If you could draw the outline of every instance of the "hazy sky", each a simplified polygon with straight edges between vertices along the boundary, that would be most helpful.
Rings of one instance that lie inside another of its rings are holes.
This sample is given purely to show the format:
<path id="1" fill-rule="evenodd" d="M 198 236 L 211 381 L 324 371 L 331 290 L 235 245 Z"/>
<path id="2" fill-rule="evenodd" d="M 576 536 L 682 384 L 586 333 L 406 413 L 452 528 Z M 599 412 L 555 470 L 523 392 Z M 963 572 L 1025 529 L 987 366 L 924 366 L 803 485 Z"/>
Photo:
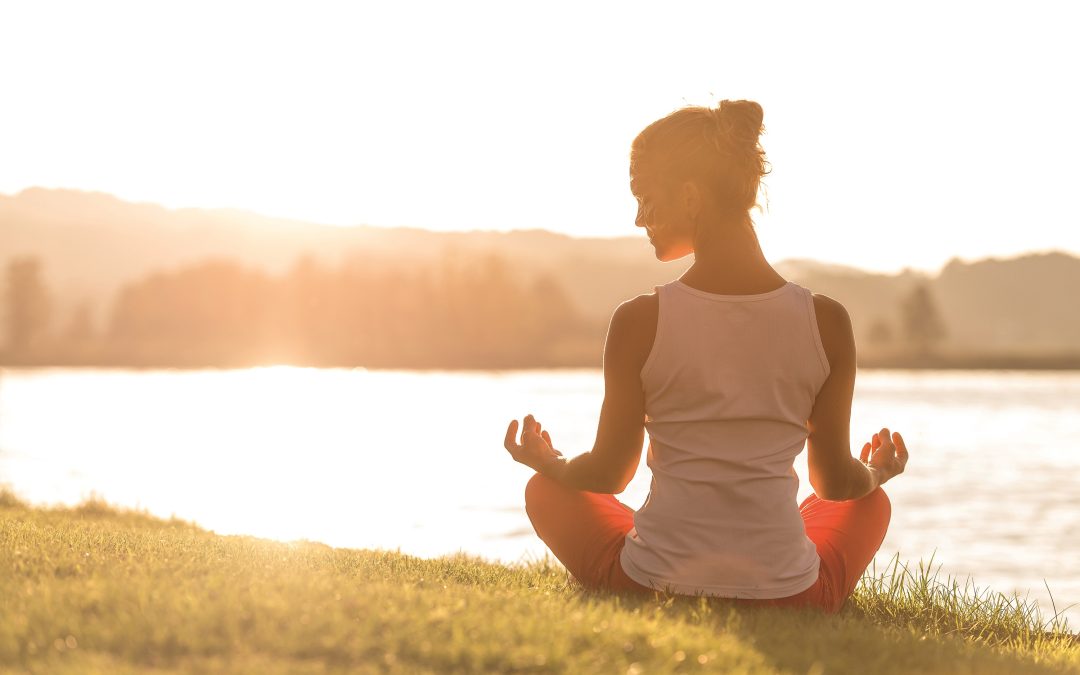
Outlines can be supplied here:
<path id="1" fill-rule="evenodd" d="M 763 141 L 775 171 L 767 178 L 767 210 L 755 217 L 768 258 L 809 257 L 875 269 L 936 268 L 953 256 L 972 258 L 1054 248 L 1080 253 L 1080 151 L 1077 23 L 1070 2 L 781 3 L 389 2 L 34 2 L 0 2 L 0 194 L 36 185 L 101 190 L 129 199 L 175 206 L 229 206 L 323 222 L 451 229 L 546 228 L 579 235 L 635 234 L 626 168 L 630 141 L 647 123 L 687 103 L 714 104 L 720 98 L 752 98 L 763 104 L 768 132 Z"/>

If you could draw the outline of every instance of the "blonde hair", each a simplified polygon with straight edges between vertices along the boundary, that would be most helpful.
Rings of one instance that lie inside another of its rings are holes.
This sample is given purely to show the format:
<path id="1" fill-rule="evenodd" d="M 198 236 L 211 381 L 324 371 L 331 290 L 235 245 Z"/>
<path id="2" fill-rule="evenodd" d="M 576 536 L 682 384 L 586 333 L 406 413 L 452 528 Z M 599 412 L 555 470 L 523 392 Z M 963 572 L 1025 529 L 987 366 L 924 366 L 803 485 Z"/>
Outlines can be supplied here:
<path id="1" fill-rule="evenodd" d="M 745 100 L 722 100 L 717 108 L 694 106 L 682 108 L 650 124 L 634 139 L 631 149 L 631 174 L 648 174 L 670 184 L 676 181 L 692 180 L 711 195 L 722 213 L 730 215 L 730 219 L 752 224 L 749 212 L 756 204 L 761 178 L 769 172 L 769 166 L 758 138 L 764 132 L 762 108 L 757 102 Z"/>

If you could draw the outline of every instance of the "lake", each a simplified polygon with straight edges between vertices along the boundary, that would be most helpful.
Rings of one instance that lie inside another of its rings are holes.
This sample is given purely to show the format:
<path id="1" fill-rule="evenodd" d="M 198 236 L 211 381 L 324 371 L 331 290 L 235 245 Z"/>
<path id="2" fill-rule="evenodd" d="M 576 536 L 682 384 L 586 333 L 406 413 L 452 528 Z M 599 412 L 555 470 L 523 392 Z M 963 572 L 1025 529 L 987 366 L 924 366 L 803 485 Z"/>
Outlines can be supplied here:
<path id="1" fill-rule="evenodd" d="M 74 504 L 95 493 L 111 503 L 190 520 L 220 533 L 243 533 L 283 540 L 308 539 L 344 547 L 396 549 L 423 557 L 459 551 L 510 562 L 544 555 L 523 509 L 523 489 L 531 471 L 512 462 L 501 444 L 508 421 L 532 412 L 551 433 L 555 446 L 569 456 L 591 448 L 604 388 L 600 371 L 413 372 L 273 367 L 238 370 L 170 371 L 0 369 L 0 481 L 32 504 Z M 988 372 L 860 370 L 851 420 L 854 449 L 883 425 L 903 433 L 912 453 L 907 473 L 887 485 L 895 512 L 878 561 L 898 553 L 905 562 L 934 561 L 946 573 L 1007 593 L 1030 595 L 1051 612 L 1047 585 L 1058 608 L 1077 604 L 1066 613 L 1073 628 L 1080 625 L 1080 372 Z M 620 499 L 636 509 L 648 492 L 649 476 L 645 463 Z M 809 493 L 804 452 L 796 466 L 802 482 L 799 499 Z"/>

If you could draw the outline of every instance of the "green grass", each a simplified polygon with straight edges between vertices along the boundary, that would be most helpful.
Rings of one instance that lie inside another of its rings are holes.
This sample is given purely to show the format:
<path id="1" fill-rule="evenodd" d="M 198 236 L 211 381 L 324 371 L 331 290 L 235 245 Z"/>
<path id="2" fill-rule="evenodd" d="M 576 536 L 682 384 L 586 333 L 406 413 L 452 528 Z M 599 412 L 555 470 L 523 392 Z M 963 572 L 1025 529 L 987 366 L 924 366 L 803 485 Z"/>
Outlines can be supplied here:
<path id="1" fill-rule="evenodd" d="M 516 566 L 497 565 L 466 556 L 423 559 L 394 552 L 336 549 L 315 543 L 283 543 L 238 536 L 219 536 L 187 523 L 112 508 L 96 499 L 73 509 L 32 508 L 0 490 L 0 673 L 126 673 L 531 672 L 614 673 L 719 672 L 772 673 L 1080 673 L 1080 642 L 1057 622 L 1045 623 L 1032 604 L 936 578 L 925 566 L 909 570 L 897 563 L 863 584 L 840 615 L 776 609 L 737 608 L 724 601 L 681 597 L 635 597 L 583 592 L 552 559 Z"/>

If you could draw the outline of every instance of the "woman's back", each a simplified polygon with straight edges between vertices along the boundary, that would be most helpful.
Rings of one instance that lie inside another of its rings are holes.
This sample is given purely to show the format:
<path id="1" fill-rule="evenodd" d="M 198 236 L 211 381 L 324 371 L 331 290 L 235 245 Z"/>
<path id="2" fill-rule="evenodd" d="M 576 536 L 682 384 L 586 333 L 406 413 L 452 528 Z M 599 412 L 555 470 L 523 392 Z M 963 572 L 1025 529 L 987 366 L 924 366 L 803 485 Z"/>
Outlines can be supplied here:
<path id="1" fill-rule="evenodd" d="M 839 609 L 881 544 L 892 510 L 880 485 L 905 469 L 908 453 L 901 437 L 884 427 L 865 443 L 857 460 L 850 451 L 850 415 L 856 369 L 854 337 L 848 312 L 837 302 L 785 281 L 765 259 L 750 217 L 767 164 L 758 138 L 763 130 L 761 106 L 751 101 L 723 101 L 718 108 L 686 107 L 650 124 L 632 141 L 630 156 L 630 189 L 639 206 L 634 225 L 645 230 L 658 260 L 671 261 L 693 254 L 694 263 L 681 279 L 621 304 L 613 314 L 604 351 L 604 396 L 594 447 L 569 459 L 553 447 L 550 435 L 531 414 L 522 421 L 520 443 L 516 419 L 508 425 L 503 445 L 514 459 L 537 471 L 526 486 L 526 510 L 538 534 L 581 583 L 595 587 L 649 592 L 657 588 L 742 598 L 750 602 Z M 637 471 L 645 431 L 650 437 L 648 463 L 654 474 L 649 498 L 637 513 L 615 499 Z M 791 465 L 804 446 L 808 448 L 809 479 L 816 492 L 796 506 L 798 480 Z"/>
<path id="2" fill-rule="evenodd" d="M 791 465 L 808 438 L 806 423 L 817 395 L 830 370 L 818 331 L 812 294 L 791 281 L 769 292 L 753 295 L 718 295 L 701 291 L 678 280 L 657 288 L 658 314 L 654 343 L 641 373 L 650 442 L 648 460 L 653 476 L 649 498 L 636 515 L 620 560 L 628 575 L 640 584 L 682 593 L 752 598 L 775 598 L 796 594 L 814 583 L 818 574 L 818 556 L 804 529 L 795 498 L 799 483 Z"/>

